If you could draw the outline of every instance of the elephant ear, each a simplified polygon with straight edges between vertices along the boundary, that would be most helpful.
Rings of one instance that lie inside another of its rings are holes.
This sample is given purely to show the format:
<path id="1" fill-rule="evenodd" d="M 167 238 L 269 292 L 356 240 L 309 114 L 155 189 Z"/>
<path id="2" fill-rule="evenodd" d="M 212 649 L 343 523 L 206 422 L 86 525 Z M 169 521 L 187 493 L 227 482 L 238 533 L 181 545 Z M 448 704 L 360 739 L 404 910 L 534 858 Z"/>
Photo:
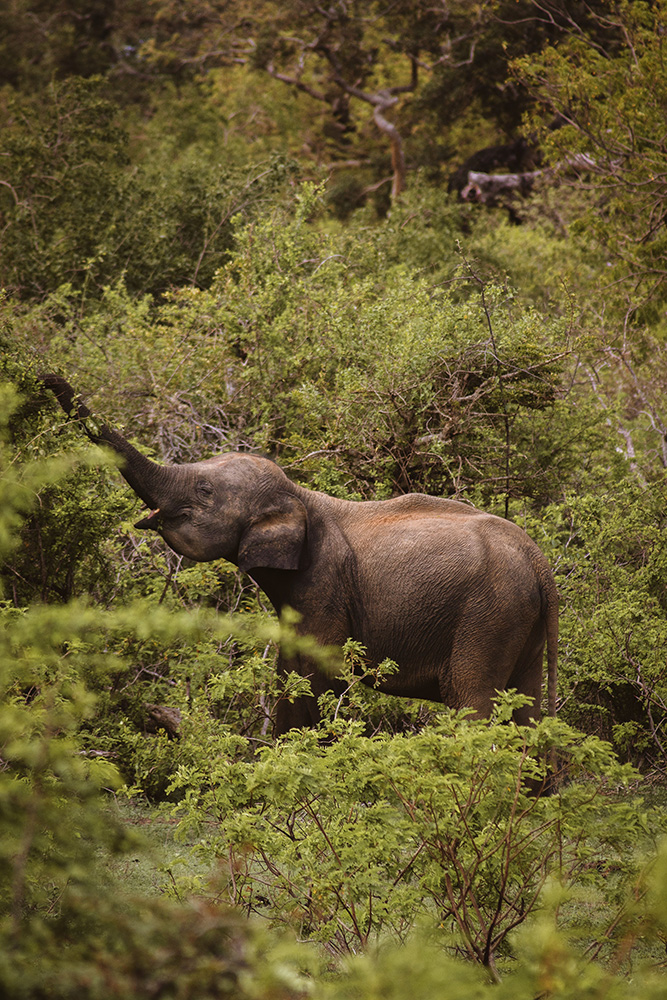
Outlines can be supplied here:
<path id="1" fill-rule="evenodd" d="M 302 557 L 305 547 L 307 527 L 307 518 L 306 509 L 299 499 L 289 494 L 283 494 L 280 498 L 279 502 L 264 512 L 245 529 L 240 541 L 238 557 L 238 567 L 244 571 L 261 568 L 296 570 L 302 566 Z"/>

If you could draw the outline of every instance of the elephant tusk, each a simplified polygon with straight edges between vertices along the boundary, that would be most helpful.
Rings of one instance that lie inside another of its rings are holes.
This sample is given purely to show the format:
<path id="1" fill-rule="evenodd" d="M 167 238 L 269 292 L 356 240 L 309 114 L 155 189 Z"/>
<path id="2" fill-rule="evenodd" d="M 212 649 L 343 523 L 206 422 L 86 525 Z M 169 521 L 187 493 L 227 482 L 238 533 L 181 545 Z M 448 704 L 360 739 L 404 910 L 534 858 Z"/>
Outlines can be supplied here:
<path id="1" fill-rule="evenodd" d="M 154 510 L 146 517 L 135 523 L 134 527 L 141 529 L 158 530 L 160 509 L 159 507 Z"/>

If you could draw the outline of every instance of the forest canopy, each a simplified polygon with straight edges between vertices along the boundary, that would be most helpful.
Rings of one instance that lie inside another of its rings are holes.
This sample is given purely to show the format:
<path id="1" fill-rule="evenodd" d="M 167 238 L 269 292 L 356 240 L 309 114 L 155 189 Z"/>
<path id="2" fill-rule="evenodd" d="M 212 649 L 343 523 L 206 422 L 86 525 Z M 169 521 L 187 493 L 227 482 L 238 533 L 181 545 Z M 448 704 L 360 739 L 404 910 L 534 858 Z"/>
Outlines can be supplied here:
<path id="1" fill-rule="evenodd" d="M 628 789 L 661 795 L 667 763 L 667 3 L 663 0 L 484 0 L 480 2 L 165 0 L 9 0 L 0 11 L 0 406 L 2 417 L 0 803 L 1 935 L 0 978 L 9 996 L 69 996 L 139 996 L 442 996 L 442 982 L 459 982 L 462 995 L 552 996 L 657 997 L 664 988 L 665 863 L 656 843 L 665 812 L 639 804 Z M 191 563 L 133 527 L 141 508 L 107 453 L 91 445 L 39 382 L 47 370 L 69 379 L 93 411 L 158 462 L 187 464 L 228 450 L 270 456 L 301 485 L 351 500 L 381 500 L 412 492 L 459 499 L 519 523 L 547 555 L 561 595 L 558 717 L 517 736 L 502 697 L 491 724 L 451 717 L 440 705 L 391 699 L 359 684 L 364 650 L 346 647 L 347 701 L 322 700 L 323 730 L 274 741 L 277 640 L 294 641 L 289 619 L 275 623 L 264 594 L 229 562 Z M 172 809 L 182 842 L 147 892 L 140 883 L 131 900 L 118 894 L 128 850 L 138 854 L 137 825 L 159 828 Z M 549 802 L 528 797 L 533 754 L 556 749 L 572 767 L 572 782 Z M 429 801 L 409 777 L 422 763 Z"/>

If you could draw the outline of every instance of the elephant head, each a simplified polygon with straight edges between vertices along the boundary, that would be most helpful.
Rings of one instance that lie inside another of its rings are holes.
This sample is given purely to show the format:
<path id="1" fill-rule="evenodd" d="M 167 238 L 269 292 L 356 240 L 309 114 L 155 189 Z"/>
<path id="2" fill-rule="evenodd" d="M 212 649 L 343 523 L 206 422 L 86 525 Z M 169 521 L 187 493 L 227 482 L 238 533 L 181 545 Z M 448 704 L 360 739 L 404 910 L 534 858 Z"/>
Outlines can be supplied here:
<path id="1" fill-rule="evenodd" d="M 174 551 L 196 561 L 229 560 L 245 571 L 261 568 L 291 570 L 303 568 L 306 562 L 307 511 L 296 493 L 296 488 L 278 466 L 270 460 L 242 453 L 230 453 L 200 462 L 168 467 L 151 461 L 126 440 L 120 433 L 104 424 L 93 427 L 90 422 L 91 412 L 76 397 L 70 384 L 58 375 L 48 374 L 40 377 L 44 385 L 53 391 L 65 412 L 80 421 L 88 437 L 96 443 L 110 446 L 121 460 L 120 471 L 133 490 L 152 512 L 135 524 L 137 528 L 156 531 Z"/>

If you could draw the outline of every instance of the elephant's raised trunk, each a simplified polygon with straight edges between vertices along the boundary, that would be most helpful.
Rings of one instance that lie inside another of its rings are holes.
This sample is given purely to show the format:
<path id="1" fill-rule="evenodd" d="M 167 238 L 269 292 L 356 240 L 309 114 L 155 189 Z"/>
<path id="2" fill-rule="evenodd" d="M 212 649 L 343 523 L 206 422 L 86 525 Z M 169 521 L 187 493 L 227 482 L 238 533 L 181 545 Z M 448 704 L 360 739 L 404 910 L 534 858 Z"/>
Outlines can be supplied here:
<path id="1" fill-rule="evenodd" d="M 125 439 L 120 433 L 104 424 L 91 428 L 88 422 L 93 415 L 76 395 L 71 385 L 61 376 L 50 373 L 39 376 L 40 381 L 53 392 L 64 411 L 71 417 L 78 420 L 91 441 L 108 445 L 123 459 L 120 471 L 130 486 L 143 502 L 152 508 L 158 508 L 173 491 L 171 482 L 176 470 L 164 467 L 148 459 Z"/>

